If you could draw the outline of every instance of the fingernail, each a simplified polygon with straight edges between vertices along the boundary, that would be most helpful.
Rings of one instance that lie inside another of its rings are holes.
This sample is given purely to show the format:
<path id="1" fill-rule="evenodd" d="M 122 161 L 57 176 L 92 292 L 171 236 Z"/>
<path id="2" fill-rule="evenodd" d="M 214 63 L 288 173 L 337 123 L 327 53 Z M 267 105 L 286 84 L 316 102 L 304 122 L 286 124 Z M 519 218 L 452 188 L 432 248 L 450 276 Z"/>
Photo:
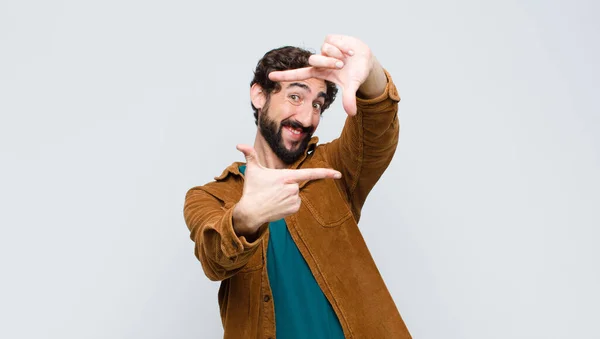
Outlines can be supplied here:
<path id="1" fill-rule="evenodd" d="M 341 173 L 336 173 L 334 176 L 335 179 L 340 179 L 341 177 Z"/>
<path id="2" fill-rule="evenodd" d="M 351 57 L 352 56 L 354 55 L 354 51 L 353 50 L 349 50 L 348 53 Z"/>
<path id="3" fill-rule="evenodd" d="M 343 67 L 343 62 L 341 61 L 339 61 L 335 63 L 336 67 L 341 68 Z"/>

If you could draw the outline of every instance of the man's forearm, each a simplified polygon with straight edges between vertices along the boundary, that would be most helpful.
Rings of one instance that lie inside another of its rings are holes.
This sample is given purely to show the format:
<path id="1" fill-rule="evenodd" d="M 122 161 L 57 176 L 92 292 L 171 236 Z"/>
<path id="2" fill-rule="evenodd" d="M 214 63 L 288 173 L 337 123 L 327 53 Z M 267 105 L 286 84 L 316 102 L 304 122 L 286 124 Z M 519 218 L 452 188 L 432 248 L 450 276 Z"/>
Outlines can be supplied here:
<path id="1" fill-rule="evenodd" d="M 368 91 L 373 90 L 368 99 L 357 93 L 358 118 L 353 116 L 347 118 L 341 136 L 326 146 L 327 157 L 334 167 L 342 172 L 342 180 L 356 220 L 360 219 L 360 212 L 368 194 L 377 182 L 382 174 L 387 168 L 394 154 L 398 139 L 399 126 L 397 114 L 400 98 L 394 83 L 389 73 L 378 64 L 373 69 L 363 84 Z M 380 69 L 384 77 L 383 81 L 377 78 Z M 383 94 L 387 92 L 387 97 Z"/>

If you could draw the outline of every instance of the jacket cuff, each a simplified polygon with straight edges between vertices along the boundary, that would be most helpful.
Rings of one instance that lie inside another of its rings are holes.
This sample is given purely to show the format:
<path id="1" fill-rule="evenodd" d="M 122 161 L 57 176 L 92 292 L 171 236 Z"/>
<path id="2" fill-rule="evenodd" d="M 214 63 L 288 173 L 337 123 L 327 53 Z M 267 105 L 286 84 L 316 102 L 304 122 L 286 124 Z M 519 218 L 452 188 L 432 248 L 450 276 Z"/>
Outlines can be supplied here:
<path id="1" fill-rule="evenodd" d="M 222 220 L 222 228 L 223 232 L 221 234 L 222 238 L 221 243 L 223 253 L 230 258 L 238 256 L 259 246 L 268 227 L 268 223 L 261 226 L 257 232 L 259 232 L 255 240 L 251 242 L 247 240 L 245 236 L 237 236 L 233 227 L 233 206 L 226 211 L 226 212 Z"/>

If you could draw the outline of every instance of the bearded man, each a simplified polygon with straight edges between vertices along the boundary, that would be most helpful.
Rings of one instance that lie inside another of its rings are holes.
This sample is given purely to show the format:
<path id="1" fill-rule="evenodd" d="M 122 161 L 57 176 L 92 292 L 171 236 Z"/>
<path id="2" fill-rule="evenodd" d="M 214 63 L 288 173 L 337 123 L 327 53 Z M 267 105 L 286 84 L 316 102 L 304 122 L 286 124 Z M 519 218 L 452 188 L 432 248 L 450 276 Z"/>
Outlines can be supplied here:
<path id="1" fill-rule="evenodd" d="M 218 298 L 225 338 L 312 338 L 369 338 L 412 338 L 405 325 L 358 228 L 362 208 L 369 193 L 387 168 L 396 150 L 399 135 L 398 108 L 400 97 L 389 73 L 379 63 L 367 45 L 354 37 L 329 34 L 323 44 L 319 55 L 300 48 L 287 46 L 271 50 L 258 62 L 250 88 L 250 98 L 257 130 L 253 146 L 238 144 L 237 149 L 245 156 L 245 162 L 234 162 L 212 181 L 190 189 L 185 196 L 184 217 L 195 247 L 195 254 L 208 278 L 220 282 Z M 321 145 L 314 135 L 322 115 L 336 98 L 338 87 L 342 89 L 342 105 L 348 116 L 339 137 Z"/>

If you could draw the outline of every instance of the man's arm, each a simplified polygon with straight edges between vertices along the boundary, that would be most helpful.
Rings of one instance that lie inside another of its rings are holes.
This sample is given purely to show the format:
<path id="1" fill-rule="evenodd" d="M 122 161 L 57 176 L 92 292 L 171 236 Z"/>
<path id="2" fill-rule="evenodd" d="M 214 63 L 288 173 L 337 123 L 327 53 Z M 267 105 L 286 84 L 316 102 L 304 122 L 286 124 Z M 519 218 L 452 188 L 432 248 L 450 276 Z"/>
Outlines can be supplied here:
<path id="1" fill-rule="evenodd" d="M 260 250 L 260 244 L 266 230 L 266 224 L 251 236 L 255 241 L 250 241 L 246 236 L 237 234 L 234 228 L 234 219 L 233 215 L 237 204 L 228 209 L 216 198 L 200 187 L 195 187 L 188 191 L 185 198 L 184 211 L 184 218 L 190 233 L 190 237 L 195 244 L 195 254 L 200 262 L 207 277 L 213 281 L 224 280 L 234 275 L 245 266 L 255 251 Z"/>
<path id="2" fill-rule="evenodd" d="M 399 134 L 398 105 L 400 98 L 390 75 L 376 60 L 374 65 L 366 80 L 359 88 L 356 95 L 357 114 L 353 116 L 349 115 L 339 138 L 325 145 L 326 156 L 333 167 L 342 173 L 341 189 L 345 192 L 355 218 L 358 222 L 361 210 L 368 195 L 388 166 L 392 159 L 398 143 Z"/>

